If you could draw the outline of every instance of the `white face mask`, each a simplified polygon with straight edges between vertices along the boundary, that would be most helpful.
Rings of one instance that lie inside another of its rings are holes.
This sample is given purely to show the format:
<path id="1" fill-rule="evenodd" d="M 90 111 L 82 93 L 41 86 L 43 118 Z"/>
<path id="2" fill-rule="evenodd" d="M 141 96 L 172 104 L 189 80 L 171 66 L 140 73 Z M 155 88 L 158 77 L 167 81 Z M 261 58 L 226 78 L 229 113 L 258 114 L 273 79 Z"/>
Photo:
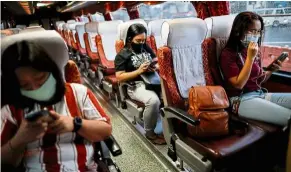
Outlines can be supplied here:
<path id="1" fill-rule="evenodd" d="M 258 43 L 258 41 L 260 37 L 260 35 L 246 34 L 244 40 L 241 41 L 244 46 L 247 47 L 248 47 L 249 43 L 252 42 Z"/>
<path id="2" fill-rule="evenodd" d="M 54 95 L 56 91 L 56 81 L 52 74 L 51 73 L 49 77 L 41 87 L 35 90 L 28 90 L 20 89 L 21 94 L 26 97 L 39 101 L 47 101 L 51 99 Z"/>

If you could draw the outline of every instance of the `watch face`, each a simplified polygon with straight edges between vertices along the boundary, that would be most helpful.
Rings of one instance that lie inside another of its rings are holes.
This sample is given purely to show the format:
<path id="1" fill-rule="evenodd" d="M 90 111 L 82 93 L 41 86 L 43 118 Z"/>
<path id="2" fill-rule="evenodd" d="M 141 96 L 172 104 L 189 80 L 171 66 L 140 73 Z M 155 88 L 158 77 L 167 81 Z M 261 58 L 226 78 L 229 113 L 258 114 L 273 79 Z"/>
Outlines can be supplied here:
<path id="1" fill-rule="evenodd" d="M 76 123 L 78 124 L 82 124 L 82 119 L 79 117 L 74 118 L 76 119 Z"/>

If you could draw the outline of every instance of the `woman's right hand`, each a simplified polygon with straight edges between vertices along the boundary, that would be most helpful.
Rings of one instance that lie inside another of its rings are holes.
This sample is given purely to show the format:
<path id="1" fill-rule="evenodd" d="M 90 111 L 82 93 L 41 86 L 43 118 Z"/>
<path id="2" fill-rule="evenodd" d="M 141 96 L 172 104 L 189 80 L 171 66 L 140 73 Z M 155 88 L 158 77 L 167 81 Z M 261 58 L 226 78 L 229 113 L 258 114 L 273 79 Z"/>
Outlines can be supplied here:
<path id="1" fill-rule="evenodd" d="M 139 68 L 137 69 L 139 74 L 141 74 L 148 70 L 148 68 L 150 64 L 150 62 L 146 62 L 142 64 L 141 64 Z"/>
<path id="2" fill-rule="evenodd" d="M 14 144 L 25 145 L 29 143 L 39 139 L 43 137 L 45 134 L 47 130 L 49 121 L 47 117 L 45 117 L 47 116 L 41 117 L 35 121 L 30 122 L 23 118 L 20 126 L 15 136 L 14 137 Z"/>
<path id="3" fill-rule="evenodd" d="M 250 42 L 249 47 L 248 45 L 247 55 L 247 59 L 251 60 L 252 61 L 255 59 L 258 52 L 258 44 L 254 42 Z"/>

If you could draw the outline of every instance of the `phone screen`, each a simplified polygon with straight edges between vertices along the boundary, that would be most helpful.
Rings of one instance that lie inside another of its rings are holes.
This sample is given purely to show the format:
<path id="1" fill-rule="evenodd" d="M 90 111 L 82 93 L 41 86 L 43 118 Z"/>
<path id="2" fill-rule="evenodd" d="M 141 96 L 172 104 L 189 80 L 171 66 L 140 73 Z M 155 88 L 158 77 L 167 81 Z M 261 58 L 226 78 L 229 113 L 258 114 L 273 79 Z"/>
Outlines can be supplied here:
<path id="1" fill-rule="evenodd" d="M 34 121 L 38 119 L 39 117 L 49 115 L 49 111 L 47 110 L 39 110 L 41 111 L 33 112 L 32 112 L 26 115 L 25 118 L 26 120 L 30 121 Z"/>

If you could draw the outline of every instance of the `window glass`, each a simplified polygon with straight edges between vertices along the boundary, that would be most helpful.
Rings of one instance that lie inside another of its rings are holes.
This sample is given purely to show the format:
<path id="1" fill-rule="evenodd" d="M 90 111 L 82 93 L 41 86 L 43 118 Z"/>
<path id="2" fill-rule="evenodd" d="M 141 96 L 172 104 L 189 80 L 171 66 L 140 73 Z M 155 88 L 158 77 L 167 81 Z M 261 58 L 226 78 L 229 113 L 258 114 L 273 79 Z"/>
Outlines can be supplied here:
<path id="1" fill-rule="evenodd" d="M 116 10 L 118 11 L 110 12 L 111 18 L 113 20 L 119 20 L 126 21 L 130 20 L 130 17 L 129 16 L 126 8 L 122 8 L 120 9 Z"/>
<path id="2" fill-rule="evenodd" d="M 197 17 L 197 14 L 195 9 L 192 4 L 193 3 L 187 2 L 178 2 L 173 1 L 169 2 L 165 2 L 160 4 L 155 5 L 151 5 L 141 4 L 137 6 L 139 13 L 140 18 L 147 20 L 167 19 L 179 18 L 192 17 Z"/>
<path id="3" fill-rule="evenodd" d="M 240 1 L 230 1 L 231 14 L 237 14 L 244 11 L 252 11 L 262 16 L 264 22 L 265 28 L 262 45 L 265 47 L 264 52 L 263 62 L 264 66 L 265 66 L 271 63 L 273 59 L 280 55 L 282 48 L 290 53 L 290 50 L 287 50 L 285 47 L 291 48 L 291 2 L 285 1 L 244 1 L 246 2 Z M 291 57 L 289 60 L 283 63 L 283 68 L 281 70 L 291 72 Z M 265 11 L 265 14 L 264 14 L 260 11 Z M 280 14 L 282 16 L 276 16 Z M 274 56 L 271 55 L 274 54 Z"/>

